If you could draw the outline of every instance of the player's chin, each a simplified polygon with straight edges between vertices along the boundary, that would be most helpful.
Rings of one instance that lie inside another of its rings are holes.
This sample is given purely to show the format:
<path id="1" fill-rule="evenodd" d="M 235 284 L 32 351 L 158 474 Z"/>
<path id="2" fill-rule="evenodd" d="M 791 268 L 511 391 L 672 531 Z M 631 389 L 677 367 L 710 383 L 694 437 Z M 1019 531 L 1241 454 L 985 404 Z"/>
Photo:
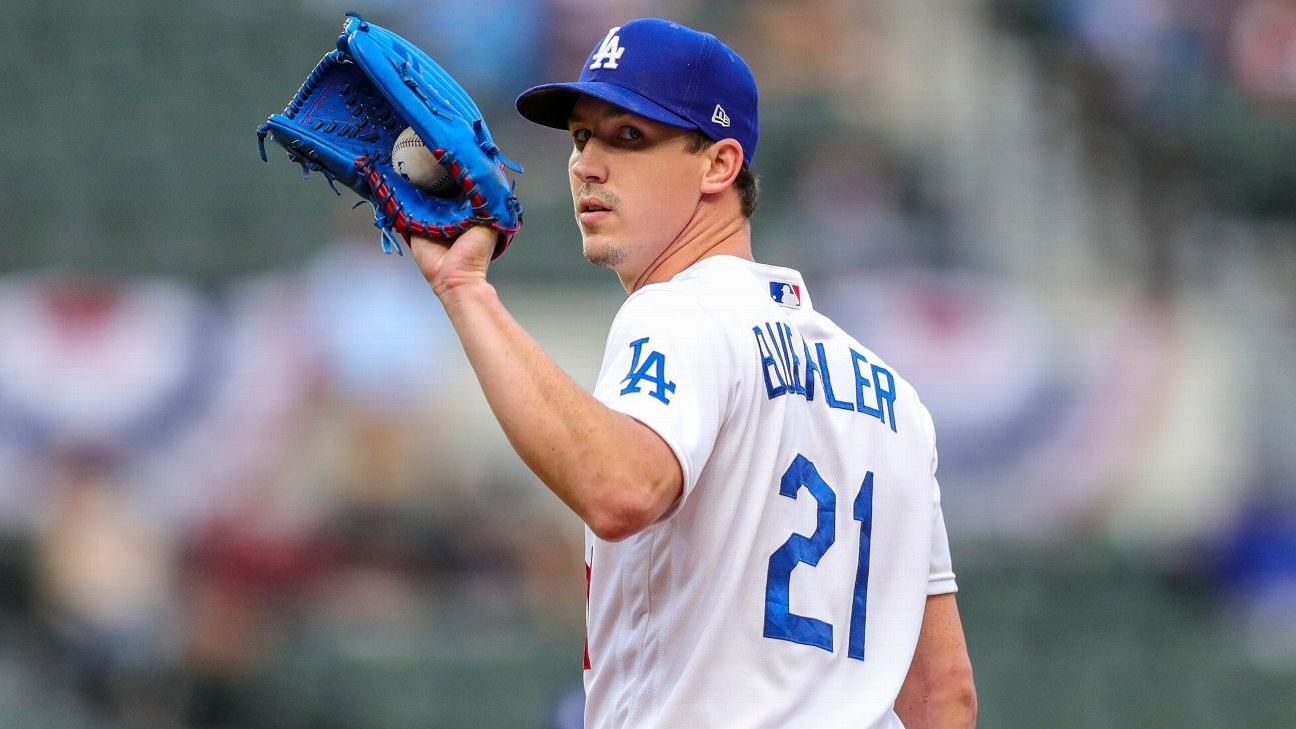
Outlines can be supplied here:
<path id="1" fill-rule="evenodd" d="M 610 235 L 593 234 L 583 231 L 583 252 L 586 259 L 595 265 L 614 270 L 626 262 L 627 256 L 625 251 Z"/>

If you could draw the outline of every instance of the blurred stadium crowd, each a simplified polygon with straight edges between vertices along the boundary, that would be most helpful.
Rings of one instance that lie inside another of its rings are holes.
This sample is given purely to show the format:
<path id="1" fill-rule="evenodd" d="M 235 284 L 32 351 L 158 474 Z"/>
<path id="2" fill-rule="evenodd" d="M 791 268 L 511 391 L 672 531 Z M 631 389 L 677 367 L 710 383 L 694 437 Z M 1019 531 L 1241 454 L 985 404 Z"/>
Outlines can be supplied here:
<path id="1" fill-rule="evenodd" d="M 751 62 L 762 91 L 761 207 L 754 220 L 757 257 L 804 270 L 820 306 L 914 381 L 937 421 L 942 487 L 986 727 L 1296 727 L 1296 4 L 1286 0 L 751 0 L 478 0 L 472 4 L 383 0 L 345 7 L 331 0 L 258 3 L 64 0 L 7 9 L 7 99 L 0 159 L 10 181 L 0 201 L 0 727 L 578 727 L 583 591 L 579 523 L 524 470 L 493 423 L 446 320 L 410 261 L 381 255 L 367 216 L 279 159 L 260 164 L 253 132 L 330 46 L 345 8 L 419 41 L 475 94 L 504 149 L 529 168 L 519 182 L 528 226 L 492 271 L 507 304 L 578 379 L 592 386 L 607 326 L 622 295 L 614 279 L 581 261 L 563 185 L 567 139 L 517 120 L 511 100 L 533 82 L 570 77 L 606 28 L 639 14 L 675 18 L 723 36 Z"/>

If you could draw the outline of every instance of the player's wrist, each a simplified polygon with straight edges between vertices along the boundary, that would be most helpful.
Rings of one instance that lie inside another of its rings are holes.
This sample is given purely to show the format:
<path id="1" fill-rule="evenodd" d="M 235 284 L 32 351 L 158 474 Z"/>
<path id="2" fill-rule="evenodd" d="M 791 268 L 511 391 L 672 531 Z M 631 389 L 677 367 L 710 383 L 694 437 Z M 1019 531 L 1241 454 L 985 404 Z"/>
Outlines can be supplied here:
<path id="1" fill-rule="evenodd" d="M 450 283 L 436 291 L 438 297 L 449 316 L 453 319 L 456 315 L 467 307 L 478 308 L 493 301 L 498 302 L 498 295 L 494 286 L 483 277 L 481 278 L 470 278 Z"/>

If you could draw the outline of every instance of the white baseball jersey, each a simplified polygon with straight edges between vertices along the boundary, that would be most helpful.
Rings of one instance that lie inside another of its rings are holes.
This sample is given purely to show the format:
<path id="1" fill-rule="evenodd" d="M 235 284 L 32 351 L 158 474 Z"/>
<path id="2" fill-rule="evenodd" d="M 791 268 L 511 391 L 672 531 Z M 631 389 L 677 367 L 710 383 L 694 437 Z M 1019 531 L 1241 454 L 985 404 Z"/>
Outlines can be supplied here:
<path id="1" fill-rule="evenodd" d="M 667 282 L 647 286 L 628 297 L 612 326 L 595 394 L 601 402 L 648 425 L 671 447 L 683 471 L 683 495 L 658 523 L 618 543 L 603 541 L 585 531 L 589 580 L 586 688 L 588 729 L 899 728 L 893 705 L 912 660 L 928 595 L 955 591 L 937 481 L 933 425 L 912 387 L 871 352 L 814 309 L 799 272 L 719 255 L 702 260 Z"/>

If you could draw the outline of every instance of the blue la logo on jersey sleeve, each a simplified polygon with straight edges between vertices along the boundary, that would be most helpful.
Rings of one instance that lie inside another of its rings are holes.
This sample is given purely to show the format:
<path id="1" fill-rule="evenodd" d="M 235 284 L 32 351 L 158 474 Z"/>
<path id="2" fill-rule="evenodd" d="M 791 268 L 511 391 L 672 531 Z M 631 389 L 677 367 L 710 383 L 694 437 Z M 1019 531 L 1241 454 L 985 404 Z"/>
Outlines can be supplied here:
<path id="1" fill-rule="evenodd" d="M 629 373 L 620 381 L 627 384 L 620 392 L 621 396 L 642 391 L 640 382 L 646 382 L 655 386 L 648 394 L 667 405 L 671 404 L 667 393 L 674 393 L 676 389 L 675 382 L 667 380 L 665 374 L 666 358 L 662 353 L 652 350 L 646 358 L 642 357 L 644 345 L 650 340 L 647 336 L 629 343 L 632 350 L 632 362 Z"/>

